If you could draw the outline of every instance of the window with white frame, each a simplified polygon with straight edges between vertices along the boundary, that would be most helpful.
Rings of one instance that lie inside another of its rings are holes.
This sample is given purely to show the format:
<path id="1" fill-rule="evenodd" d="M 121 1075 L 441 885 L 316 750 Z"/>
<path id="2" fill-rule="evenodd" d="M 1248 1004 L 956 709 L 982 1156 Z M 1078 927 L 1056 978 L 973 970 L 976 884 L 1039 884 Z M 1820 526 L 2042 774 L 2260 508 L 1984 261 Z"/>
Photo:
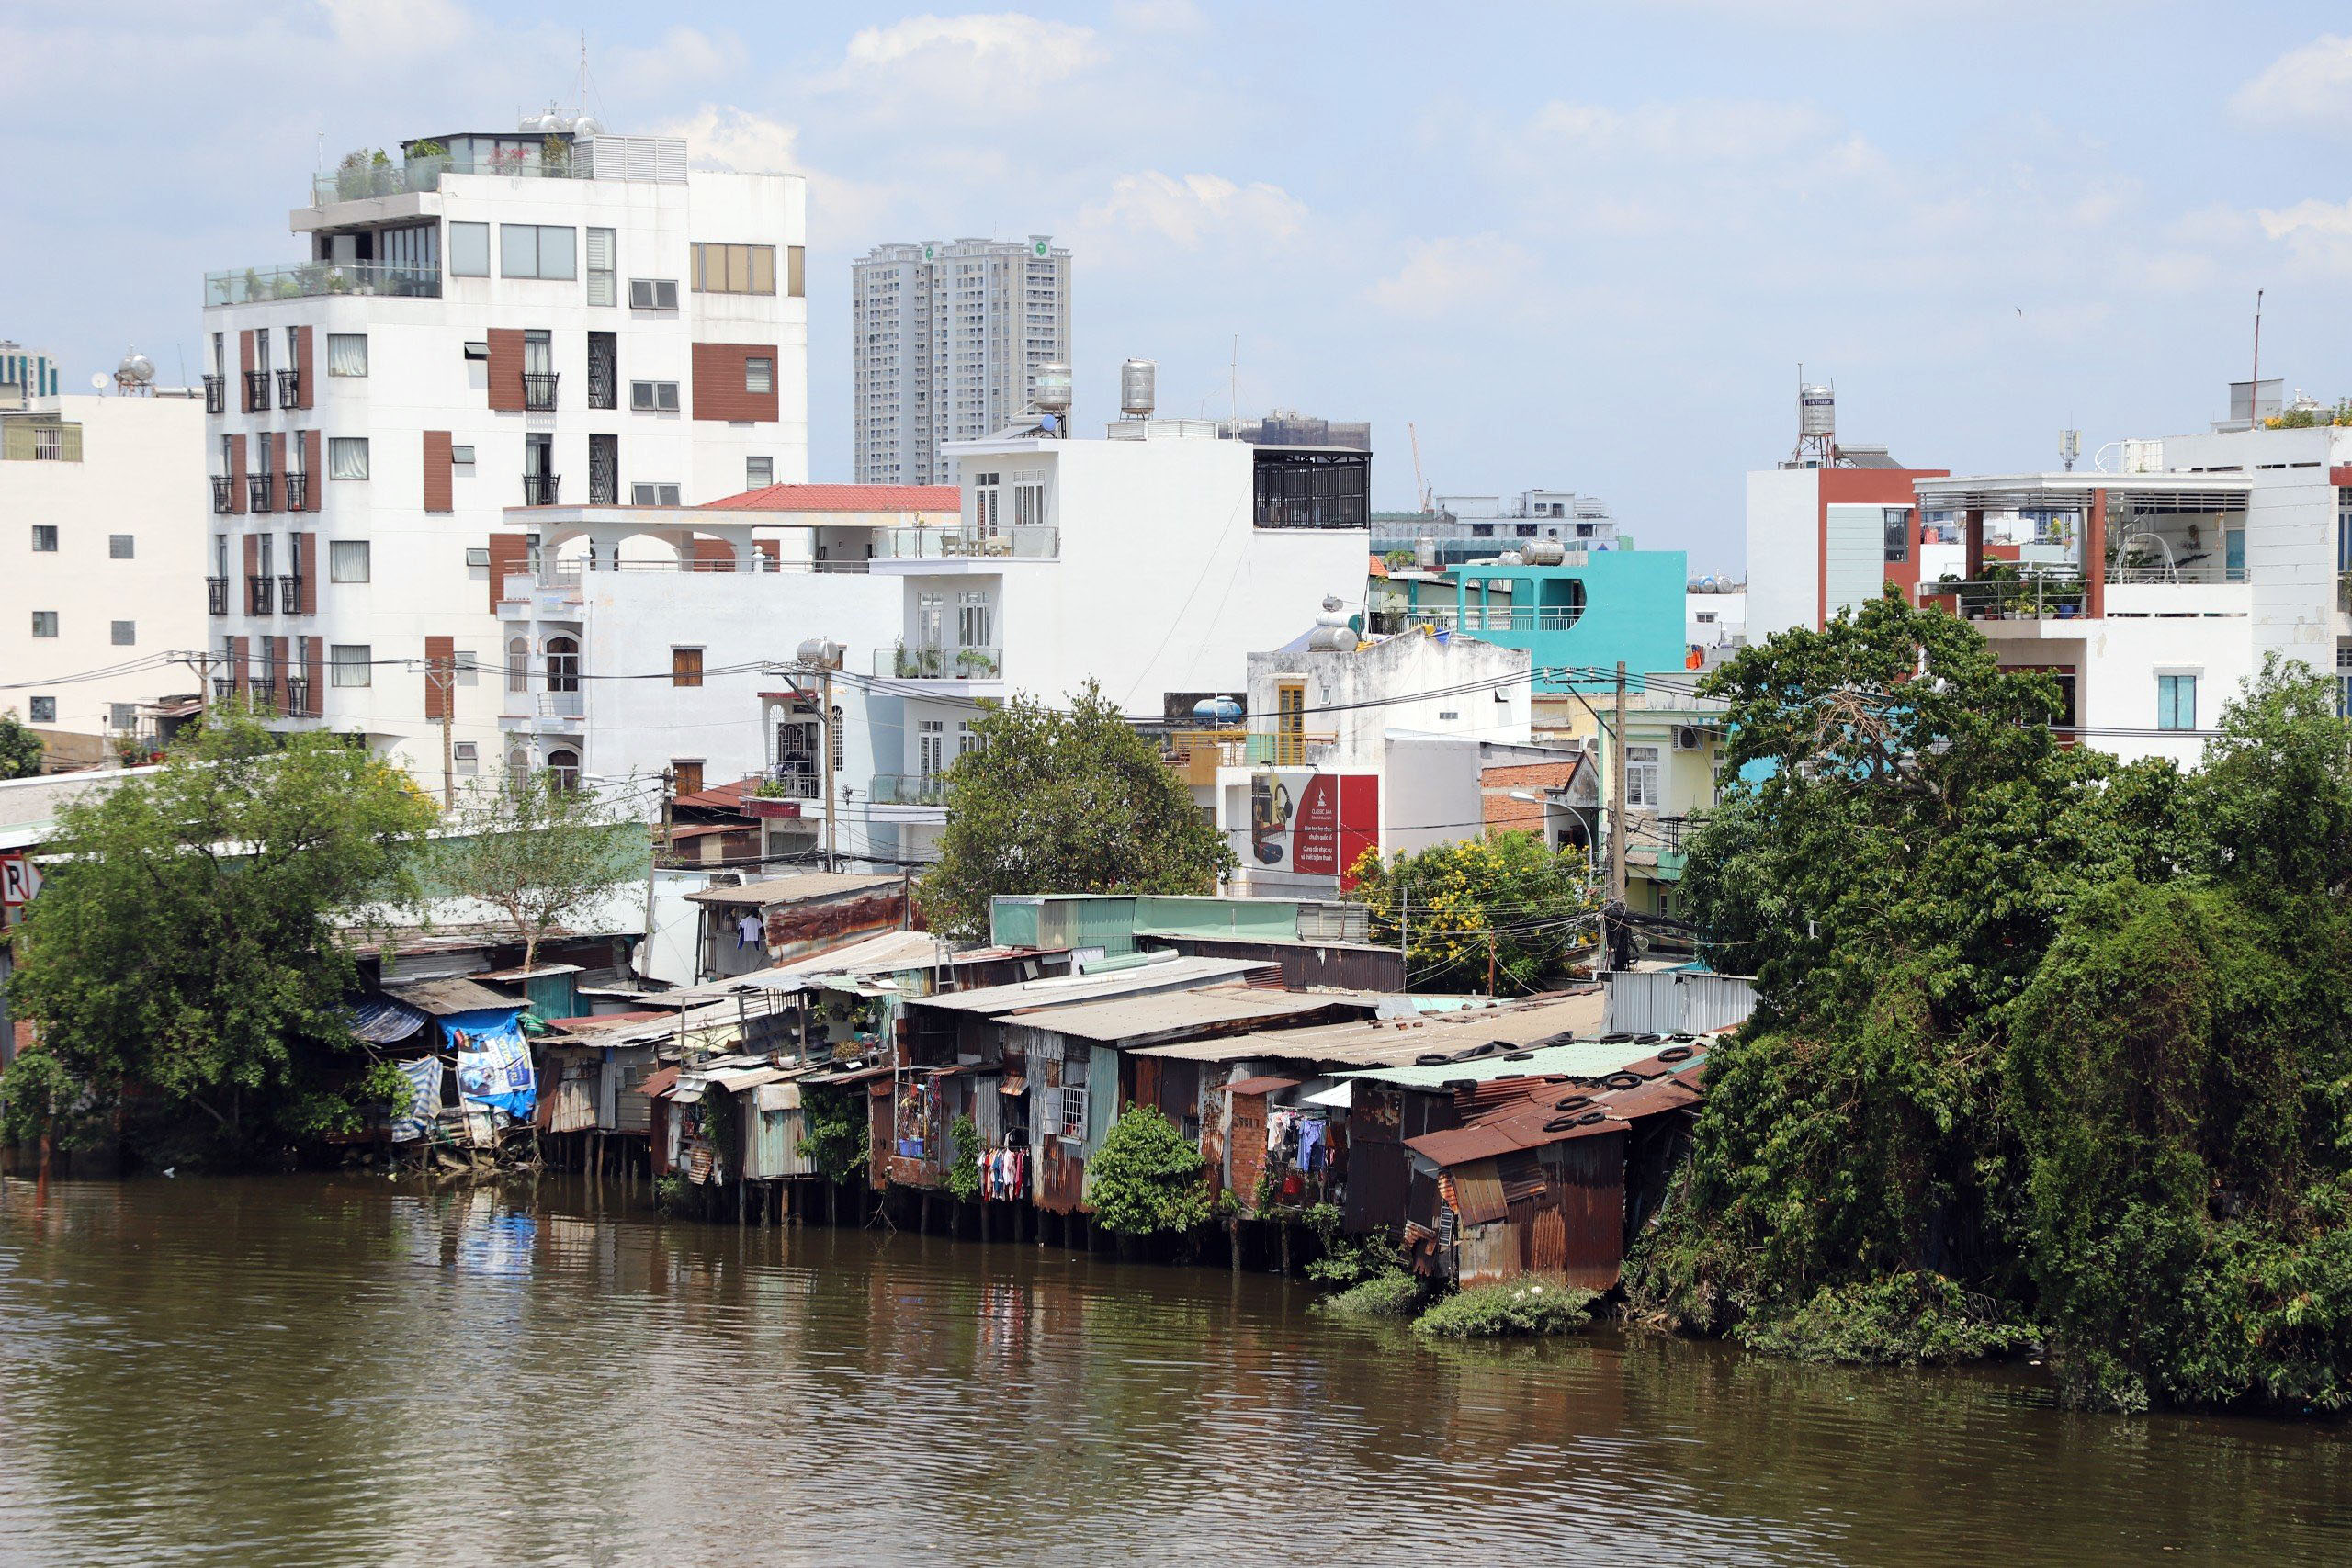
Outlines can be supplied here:
<path id="1" fill-rule="evenodd" d="M 336 377 L 366 378 L 369 375 L 368 341 L 365 333 L 330 333 L 327 337 L 329 375 Z"/>
<path id="2" fill-rule="evenodd" d="M 136 646 L 136 622 L 131 620 L 115 620 L 110 623 L 110 641 L 113 646 Z"/>
<path id="3" fill-rule="evenodd" d="M 616 232 L 615 229 L 591 227 L 586 231 L 587 303 L 592 306 L 615 306 L 617 302 L 616 255 Z"/>
<path id="4" fill-rule="evenodd" d="M 28 722 L 37 725 L 55 724 L 57 720 L 57 698 L 53 695 L 35 695 L 28 699 Z"/>
<path id="5" fill-rule="evenodd" d="M 1626 761 L 1626 806 L 1635 807 L 1657 807 L 1662 802 L 1660 748 L 1655 745 L 1629 745 L 1624 748 Z"/>
<path id="6" fill-rule="evenodd" d="M 773 457 L 753 456 L 746 457 L 746 489 L 765 488 L 775 483 Z"/>
<path id="7" fill-rule="evenodd" d="M 372 685 L 372 650 L 370 645 L 331 645 L 329 649 L 330 685 L 338 688 L 365 688 Z"/>
<path id="8" fill-rule="evenodd" d="M 979 749 L 982 740 L 969 721 L 958 720 L 956 724 L 956 755 L 959 758 Z"/>
<path id="9" fill-rule="evenodd" d="M 769 356 L 747 356 L 744 361 L 745 374 L 745 392 L 754 394 L 767 394 L 775 391 L 774 359 Z"/>
<path id="10" fill-rule="evenodd" d="M 1045 521 L 1045 484 L 1042 477 L 1035 475 L 1015 475 L 1013 485 L 1013 523 L 1016 527 L 1041 526 Z"/>
<path id="11" fill-rule="evenodd" d="M 478 741 L 454 741 L 452 747 L 454 771 L 458 775 L 469 776 L 477 774 L 479 770 Z"/>
<path id="12" fill-rule="evenodd" d="M 369 438 L 335 436 L 329 438 L 329 478 L 339 480 L 367 480 L 369 477 Z"/>
<path id="13" fill-rule="evenodd" d="M 998 534 L 1001 474 L 992 470 L 974 474 L 974 530 L 981 538 L 992 538 Z"/>
<path id="14" fill-rule="evenodd" d="M 992 646 L 989 595 L 984 591 L 961 591 L 958 594 L 958 641 L 960 647 L 984 649 Z"/>
<path id="15" fill-rule="evenodd" d="M 36 553 L 56 553 L 60 547 L 60 535 L 58 526 L 53 525 L 31 525 L 31 548 Z"/>
<path id="16" fill-rule="evenodd" d="M 135 558 L 135 536 L 128 534 L 109 535 L 109 558 L 124 560 Z"/>
<path id="17" fill-rule="evenodd" d="M 59 613 L 53 610 L 36 610 L 31 613 L 31 636 L 36 638 L 55 638 L 59 637 Z"/>
<path id="18" fill-rule="evenodd" d="M 490 226 L 485 222 L 464 222 L 453 221 L 448 224 L 449 271 L 453 276 L 488 276 L 490 273 Z"/>
<path id="19" fill-rule="evenodd" d="M 109 707 L 109 727 L 116 731 L 133 731 L 137 727 L 137 705 L 130 703 L 110 703 Z"/>
<path id="20" fill-rule="evenodd" d="M 919 724 L 919 773 L 925 777 L 934 776 L 944 771 L 944 725 L 943 720 L 921 720 Z"/>
<path id="21" fill-rule="evenodd" d="M 681 504 L 681 486 L 673 482 L 639 482 L 631 484 L 632 504 L 642 506 L 676 506 Z"/>
<path id="22" fill-rule="evenodd" d="M 639 412 L 676 412 L 679 408 L 679 384 L 674 381 L 631 381 L 631 409 Z"/>
<path id="23" fill-rule="evenodd" d="M 2157 676 L 2158 696 L 2157 727 L 2160 730 L 2189 730 L 2197 728 L 2197 673 L 2162 673 Z"/>
<path id="24" fill-rule="evenodd" d="M 458 649 L 453 651 L 454 683 L 458 686 L 470 687 L 478 684 L 479 657 L 474 650 Z"/>
<path id="25" fill-rule="evenodd" d="M 329 581 L 335 583 L 366 583 L 371 581 L 371 545 L 367 540 L 335 540 L 329 543 Z"/>
<path id="26" fill-rule="evenodd" d="M 631 309 L 641 310 L 676 310 L 678 307 L 678 288 L 676 279 L 660 278 L 632 278 L 629 283 L 629 301 Z"/>

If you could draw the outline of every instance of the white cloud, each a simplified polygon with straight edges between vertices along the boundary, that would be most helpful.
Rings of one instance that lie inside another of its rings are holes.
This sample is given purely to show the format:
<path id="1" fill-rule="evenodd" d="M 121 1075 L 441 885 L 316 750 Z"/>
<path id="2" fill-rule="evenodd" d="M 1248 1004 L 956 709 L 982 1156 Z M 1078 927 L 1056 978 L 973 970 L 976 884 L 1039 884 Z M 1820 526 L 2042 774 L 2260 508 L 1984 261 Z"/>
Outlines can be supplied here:
<path id="1" fill-rule="evenodd" d="M 905 98 L 978 103 L 1009 93 L 1032 91 L 1071 78 L 1099 62 L 1104 56 L 1092 29 L 1010 12 L 944 17 L 927 15 L 859 31 L 849 39 L 842 63 L 826 85 L 842 90 L 888 93 Z"/>
<path id="2" fill-rule="evenodd" d="M 456 0 L 316 0 L 326 14 L 337 44 L 345 50 L 385 58 L 402 58 L 440 52 L 461 41 L 472 29 L 472 18 Z"/>
<path id="3" fill-rule="evenodd" d="M 1215 175 L 1198 174 L 1172 176 L 1153 170 L 1117 177 L 1107 198 L 1086 209 L 1079 217 L 1081 229 L 1112 230 L 1162 238 L 1188 250 L 1197 250 L 1208 234 L 1236 234 L 1257 243 L 1287 242 L 1301 231 L 1307 209 L 1281 187 L 1261 182 L 1242 186 Z"/>
<path id="4" fill-rule="evenodd" d="M 2324 36 L 2280 57 L 2233 96 L 2231 107 L 2243 120 L 2267 126 L 2340 128 L 2352 127 L 2352 36 Z"/>
<path id="5" fill-rule="evenodd" d="M 1205 29 L 1206 19 L 1192 0 L 1117 0 L 1113 8 L 1114 16 L 1120 26 L 1129 31 L 1177 34 L 1193 33 Z"/>
<path id="6" fill-rule="evenodd" d="M 2296 259 L 2329 272 L 2352 274 L 2352 202 L 2334 203 L 2309 198 L 2284 209 L 2261 209 L 2255 215 L 2266 235 L 2275 242 L 2283 242 Z"/>
<path id="7" fill-rule="evenodd" d="M 739 173 L 800 172 L 797 127 L 741 107 L 707 105 L 691 118 L 657 128 L 653 134 L 687 139 L 693 157 Z"/>
<path id="8" fill-rule="evenodd" d="M 1490 309 L 1499 307 L 1528 284 L 1533 270 L 1532 257 L 1520 245 L 1495 232 L 1444 238 L 1415 243 L 1400 270 L 1375 282 L 1367 292 L 1374 305 L 1398 314 L 1425 317 L 1440 315 L 1463 306 L 1475 304 Z"/>

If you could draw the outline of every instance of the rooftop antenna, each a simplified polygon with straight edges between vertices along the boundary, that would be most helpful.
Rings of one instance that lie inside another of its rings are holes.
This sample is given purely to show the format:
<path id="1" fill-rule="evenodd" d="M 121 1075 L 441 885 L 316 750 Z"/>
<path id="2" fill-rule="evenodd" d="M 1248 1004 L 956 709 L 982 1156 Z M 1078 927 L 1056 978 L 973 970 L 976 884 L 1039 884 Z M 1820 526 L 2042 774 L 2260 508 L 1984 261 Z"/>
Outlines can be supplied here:
<path id="1" fill-rule="evenodd" d="M 2254 319 L 2253 358 L 2253 370 L 2249 397 L 2250 428 L 2261 428 L 2259 381 L 2259 349 L 2262 310 L 2265 290 L 2258 288 Z"/>
<path id="2" fill-rule="evenodd" d="M 1233 339 L 1229 369 L 1228 386 L 1230 416 L 1233 424 L 1238 430 L 1238 338 L 1237 333 Z"/>

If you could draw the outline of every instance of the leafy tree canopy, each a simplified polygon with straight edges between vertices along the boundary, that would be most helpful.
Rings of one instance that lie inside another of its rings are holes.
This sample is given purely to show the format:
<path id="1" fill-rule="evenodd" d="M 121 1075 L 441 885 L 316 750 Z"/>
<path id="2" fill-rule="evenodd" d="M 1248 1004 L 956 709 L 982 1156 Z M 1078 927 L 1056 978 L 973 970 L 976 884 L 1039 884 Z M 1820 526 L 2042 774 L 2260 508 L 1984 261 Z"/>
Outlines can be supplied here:
<path id="1" fill-rule="evenodd" d="M 109 793 L 66 805 L 50 845 L 51 873 L 22 929 L 10 995 L 15 1011 L 40 1023 L 40 1046 L 10 1071 L 9 1119 L 19 1134 L 48 1116 L 71 1138 L 117 1122 L 131 1150 L 232 1163 L 261 1156 L 346 1122 L 365 1062 L 342 1008 L 355 977 L 352 934 L 335 916 L 367 901 L 411 897 L 410 848 L 434 819 L 433 808 L 384 762 L 324 733 L 277 737 L 243 715 L 221 715 L 175 749 L 158 775 L 121 780 Z"/>
<path id="2" fill-rule="evenodd" d="M 40 773 L 45 751 L 44 744 L 33 730 L 20 721 L 14 710 L 0 713 L 0 779 L 31 778 Z"/>
<path id="3" fill-rule="evenodd" d="M 1212 1206 L 1201 1154 L 1165 1115 L 1149 1106 L 1131 1105 L 1115 1121 L 1088 1167 L 1088 1196 L 1095 1224 L 1118 1235 L 1134 1236 L 1190 1232 L 1207 1223 Z"/>
<path id="4" fill-rule="evenodd" d="M 1064 712 L 1049 709 L 1026 694 L 984 712 L 974 726 L 978 749 L 957 759 L 947 778 L 945 828 L 939 861 L 919 883 L 919 902 L 933 928 L 957 937 L 985 937 L 993 896 L 1060 892 L 1207 894 L 1237 863 L 1228 845 L 1193 803 L 1188 788 L 1162 761 L 1156 749 L 1091 682 Z"/>
<path id="5" fill-rule="evenodd" d="M 1547 851 L 1537 834 L 1506 830 L 1476 840 L 1435 845 L 1417 852 L 1399 852 L 1386 862 L 1368 850 L 1353 870 L 1358 882 L 1353 896 L 1370 907 L 1377 941 L 1406 940 L 1409 986 L 1432 990 L 1484 988 L 1491 959 L 1497 990 L 1506 994 L 1535 991 L 1561 974 L 1573 953 L 1590 945 L 1599 897 L 1581 850 Z"/>
<path id="6" fill-rule="evenodd" d="M 605 897 L 617 883 L 641 876 L 649 841 L 646 829 L 590 791 L 566 787 L 552 772 L 503 772 L 494 781 L 483 780 L 460 800 L 427 859 L 435 892 L 479 901 L 491 908 L 525 947 L 524 966 L 534 966 L 539 944 L 551 933 Z"/>

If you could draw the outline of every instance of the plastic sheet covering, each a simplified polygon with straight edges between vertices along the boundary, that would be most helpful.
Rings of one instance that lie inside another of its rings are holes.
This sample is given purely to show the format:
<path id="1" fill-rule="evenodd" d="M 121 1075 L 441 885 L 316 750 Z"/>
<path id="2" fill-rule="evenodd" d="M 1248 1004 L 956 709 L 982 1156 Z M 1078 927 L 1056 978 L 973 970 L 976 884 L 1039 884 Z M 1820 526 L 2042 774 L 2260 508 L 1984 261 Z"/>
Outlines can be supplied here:
<path id="1" fill-rule="evenodd" d="M 376 1044 L 390 1044 L 408 1039 L 423 1029 L 427 1021 L 427 1014 L 390 997 L 379 997 L 365 1000 L 350 1010 L 353 1032 L 362 1039 Z"/>
<path id="2" fill-rule="evenodd" d="M 420 1140 L 425 1136 L 441 1102 L 443 1064 L 436 1055 L 394 1064 L 411 1085 L 408 1112 L 391 1120 L 390 1137 L 396 1143 Z"/>
<path id="3" fill-rule="evenodd" d="M 536 1102 L 536 1079 L 530 1050 L 519 1026 L 520 1008 L 459 1013 L 444 1021 L 455 1054 L 460 1102 L 501 1111 L 521 1122 L 531 1119 Z"/>

